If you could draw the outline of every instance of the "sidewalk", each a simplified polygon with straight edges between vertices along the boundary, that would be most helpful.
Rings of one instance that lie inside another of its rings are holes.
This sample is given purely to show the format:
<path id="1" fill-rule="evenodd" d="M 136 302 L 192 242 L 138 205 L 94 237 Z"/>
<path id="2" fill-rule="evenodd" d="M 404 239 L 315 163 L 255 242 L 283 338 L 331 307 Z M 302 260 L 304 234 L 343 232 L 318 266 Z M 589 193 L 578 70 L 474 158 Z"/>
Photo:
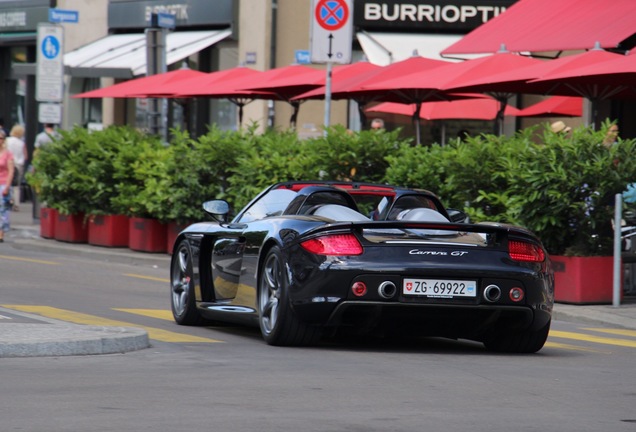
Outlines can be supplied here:
<path id="1" fill-rule="evenodd" d="M 0 357 L 56 356 L 71 355 L 101 354 L 132 351 L 149 347 L 148 334 L 142 329 L 116 327 L 101 327 L 72 324 L 6 309 L 0 307 Z M 170 257 L 166 254 L 151 254 L 133 251 L 123 248 L 106 248 L 84 244 L 71 244 L 39 237 L 39 220 L 33 217 L 31 203 L 21 203 L 19 212 L 11 212 L 11 232 L 5 236 L 5 242 L 0 249 L 0 254 L 10 254 L 11 248 L 52 253 L 60 255 L 69 255 L 104 261 L 141 265 L 149 265 L 169 268 Z M 618 308 L 608 305 L 579 305 L 555 304 L 553 314 L 555 320 L 616 327 L 627 329 L 636 330 L 636 298 L 626 298 Z"/>

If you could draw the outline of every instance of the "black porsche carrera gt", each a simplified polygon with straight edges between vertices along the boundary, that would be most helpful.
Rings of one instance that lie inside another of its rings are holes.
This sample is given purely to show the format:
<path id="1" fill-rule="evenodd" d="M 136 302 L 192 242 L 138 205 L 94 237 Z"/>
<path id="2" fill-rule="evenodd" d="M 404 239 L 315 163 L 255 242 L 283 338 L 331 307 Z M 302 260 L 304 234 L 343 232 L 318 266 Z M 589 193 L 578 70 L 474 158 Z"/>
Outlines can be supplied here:
<path id="1" fill-rule="evenodd" d="M 176 240 L 171 263 L 171 304 L 175 322 L 184 325 L 198 325 L 210 320 L 258 325 L 266 342 L 273 345 L 304 345 L 315 343 L 323 333 L 346 329 L 392 334 L 462 338 L 483 342 L 486 348 L 495 351 L 530 353 L 542 349 L 549 332 L 553 302 L 554 278 L 549 258 L 539 239 L 526 229 L 516 226 L 491 223 L 469 224 L 462 212 L 447 210 L 432 192 L 375 184 L 339 182 L 286 182 L 276 184 L 263 191 L 230 221 L 228 202 L 216 200 L 203 203 L 204 209 L 215 221 L 195 223 L 184 230 Z"/>

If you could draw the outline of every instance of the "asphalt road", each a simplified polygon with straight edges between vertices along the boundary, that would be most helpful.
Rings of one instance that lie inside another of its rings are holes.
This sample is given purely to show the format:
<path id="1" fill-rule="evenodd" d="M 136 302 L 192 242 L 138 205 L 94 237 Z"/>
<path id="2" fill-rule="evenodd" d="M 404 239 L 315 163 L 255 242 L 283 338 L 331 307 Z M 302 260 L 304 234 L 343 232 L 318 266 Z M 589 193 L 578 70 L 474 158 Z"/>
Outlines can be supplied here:
<path id="1" fill-rule="evenodd" d="M 380 341 L 330 341 L 313 348 L 278 348 L 265 345 L 256 329 L 229 326 L 198 328 L 176 326 L 169 317 L 168 260 L 154 264 L 119 264 L 88 257 L 54 255 L 50 253 L 13 250 L 9 254 L 0 249 L 0 304 L 68 321 L 81 318 L 103 326 L 113 322 L 147 329 L 151 340 L 151 348 L 115 355 L 0 359 L 0 431 L 144 431 L 208 430 L 219 431 L 446 431 L 636 431 L 636 331 L 555 321 L 547 346 L 537 355 L 494 355 L 473 342 L 425 339 L 396 343 Z"/>

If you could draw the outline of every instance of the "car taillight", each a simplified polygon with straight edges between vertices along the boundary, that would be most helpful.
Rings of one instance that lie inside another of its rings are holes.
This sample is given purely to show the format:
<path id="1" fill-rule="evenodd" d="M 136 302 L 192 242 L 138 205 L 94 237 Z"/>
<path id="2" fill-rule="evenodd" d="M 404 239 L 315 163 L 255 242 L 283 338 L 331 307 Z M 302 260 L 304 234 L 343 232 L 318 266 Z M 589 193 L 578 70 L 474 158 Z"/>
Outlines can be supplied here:
<path id="1" fill-rule="evenodd" d="M 339 256 L 344 255 L 358 255 L 362 254 L 363 250 L 362 246 L 356 237 L 352 234 L 341 234 L 339 235 L 329 235 L 318 237 L 304 241 L 300 244 L 304 249 L 312 253 L 320 255 L 335 255 Z"/>
<path id="2" fill-rule="evenodd" d="M 532 243 L 521 241 L 516 241 L 512 240 L 514 241 L 509 241 L 509 254 L 512 259 L 517 261 L 534 262 L 543 262 L 545 258 L 545 255 L 542 249 L 537 245 Z"/>

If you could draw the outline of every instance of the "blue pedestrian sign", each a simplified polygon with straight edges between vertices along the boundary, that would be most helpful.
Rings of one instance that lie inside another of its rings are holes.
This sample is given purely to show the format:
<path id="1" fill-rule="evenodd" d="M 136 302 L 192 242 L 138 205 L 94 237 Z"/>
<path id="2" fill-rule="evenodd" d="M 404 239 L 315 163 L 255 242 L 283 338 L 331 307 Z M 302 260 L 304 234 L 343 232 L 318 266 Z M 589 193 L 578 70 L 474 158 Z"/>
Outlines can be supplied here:
<path id="1" fill-rule="evenodd" d="M 51 60 L 56 58 L 60 52 L 60 43 L 59 39 L 52 35 L 48 35 L 43 38 L 41 47 L 42 53 L 44 57 Z"/>

